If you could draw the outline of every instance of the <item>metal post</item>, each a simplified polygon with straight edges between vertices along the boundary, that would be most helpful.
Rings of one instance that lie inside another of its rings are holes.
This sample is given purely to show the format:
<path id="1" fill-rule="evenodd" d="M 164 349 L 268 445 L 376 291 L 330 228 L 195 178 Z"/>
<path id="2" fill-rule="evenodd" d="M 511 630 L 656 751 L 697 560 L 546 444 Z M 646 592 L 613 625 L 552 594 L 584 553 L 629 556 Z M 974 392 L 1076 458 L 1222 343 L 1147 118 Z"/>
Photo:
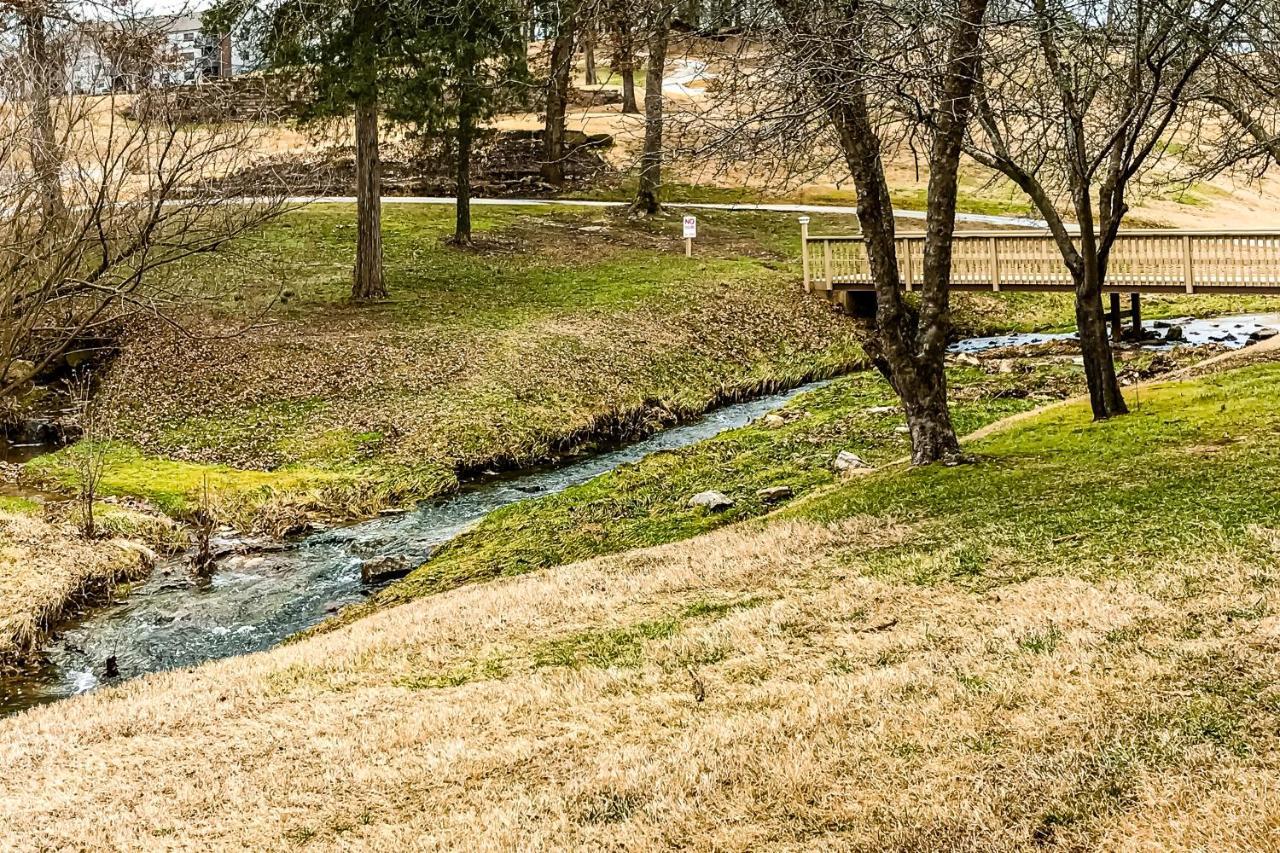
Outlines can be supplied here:
<path id="1" fill-rule="evenodd" d="M 808 255 L 809 229 L 810 216 L 800 216 L 799 221 L 801 232 L 802 265 L 804 285 L 806 291 L 812 291 L 809 253 Z"/>

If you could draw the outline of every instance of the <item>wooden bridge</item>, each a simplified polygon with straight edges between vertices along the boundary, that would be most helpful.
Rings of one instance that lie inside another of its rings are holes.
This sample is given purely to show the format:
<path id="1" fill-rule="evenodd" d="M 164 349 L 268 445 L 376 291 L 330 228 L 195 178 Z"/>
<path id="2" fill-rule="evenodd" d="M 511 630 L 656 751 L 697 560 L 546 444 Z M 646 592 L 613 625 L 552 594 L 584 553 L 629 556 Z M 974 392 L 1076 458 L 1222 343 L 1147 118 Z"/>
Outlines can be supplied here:
<path id="1" fill-rule="evenodd" d="M 1139 230 L 1122 233 L 1114 245 L 1104 290 L 1111 293 L 1159 293 L 1280 294 L 1280 230 L 1198 231 Z M 1074 285 L 1056 243 L 1046 231 L 962 231 L 955 234 L 951 289 L 965 291 L 1074 291 Z M 874 291 L 864 240 L 859 236 L 810 236 L 806 220 L 801 220 L 805 289 L 838 293 Z M 902 283 L 908 292 L 922 285 L 924 233 L 905 233 L 897 236 L 897 252 Z"/>

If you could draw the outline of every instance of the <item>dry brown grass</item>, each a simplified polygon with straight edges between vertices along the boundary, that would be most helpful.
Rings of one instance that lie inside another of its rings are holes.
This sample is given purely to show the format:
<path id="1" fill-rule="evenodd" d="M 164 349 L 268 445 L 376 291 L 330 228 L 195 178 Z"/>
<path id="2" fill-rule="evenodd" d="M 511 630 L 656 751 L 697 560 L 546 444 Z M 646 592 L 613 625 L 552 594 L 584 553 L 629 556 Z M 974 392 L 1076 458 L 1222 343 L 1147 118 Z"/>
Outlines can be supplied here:
<path id="1" fill-rule="evenodd" d="M 25 515 L 0 512 L 0 666 L 34 648 L 50 626 L 80 602 L 97 595 L 119 582 L 137 577 L 150 568 L 150 557 L 143 547 L 122 540 L 90 543 L 80 539 L 69 525 L 56 525 Z"/>
<path id="2" fill-rule="evenodd" d="M 430 849 L 652 849 L 680 846 L 727 849 L 1022 849 L 1035 843 L 1068 849 L 1269 849 L 1279 841 L 1273 689 L 1280 631 L 1228 615 L 1249 589 L 1247 561 L 1230 553 L 1167 568 L 1140 582 L 1040 576 L 984 594 L 890 583 L 859 574 L 859 555 L 903 543 L 915 531 L 890 520 L 855 518 L 829 528 L 803 522 L 734 528 L 696 540 L 450 593 L 381 613 L 339 632 L 265 654 L 143 680 L 0 722 L 0 838 L 13 846 Z M 692 673 L 706 691 L 699 703 Z"/>

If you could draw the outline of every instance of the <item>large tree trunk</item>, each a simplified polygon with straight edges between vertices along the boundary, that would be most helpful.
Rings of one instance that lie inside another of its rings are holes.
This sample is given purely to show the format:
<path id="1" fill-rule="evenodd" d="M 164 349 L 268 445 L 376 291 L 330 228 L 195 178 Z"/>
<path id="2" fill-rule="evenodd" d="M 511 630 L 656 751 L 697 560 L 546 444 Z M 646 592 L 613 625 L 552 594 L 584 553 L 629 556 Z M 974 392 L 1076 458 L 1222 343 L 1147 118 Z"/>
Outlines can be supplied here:
<path id="1" fill-rule="evenodd" d="M 470 245 L 472 238 L 471 207 L 471 161 L 475 127 L 475 119 L 469 103 L 464 96 L 460 101 L 457 135 L 456 192 L 456 210 L 454 242 L 460 245 Z"/>
<path id="2" fill-rule="evenodd" d="M 877 299 L 876 326 L 864 348 L 902 400 L 912 441 L 912 460 L 916 465 L 960 458 L 960 447 L 947 407 L 945 348 L 950 325 L 949 306 L 950 273 L 960 155 L 980 69 L 980 31 L 988 0 L 961 0 L 954 17 L 929 160 L 930 176 L 922 288 L 918 311 L 906 301 L 899 272 L 893 209 L 882 159 L 882 147 L 867 92 L 867 81 L 874 73 L 852 42 L 858 27 L 842 32 L 814 34 L 807 25 L 805 0 L 775 0 L 791 27 L 809 37 L 802 42 L 807 53 L 830 43 L 829 55 L 802 56 L 836 131 L 858 193 L 858 210 Z M 859 6 L 848 6 L 851 18 L 859 14 Z"/>
<path id="3" fill-rule="evenodd" d="M 664 104 L 663 91 L 663 77 L 670 32 L 670 17 L 668 9 L 661 9 L 652 24 L 649 42 L 649 57 L 646 76 L 645 115 L 645 136 L 637 194 L 632 207 L 633 212 L 644 215 L 654 215 L 661 210 L 660 194 L 663 157 Z"/>
<path id="4" fill-rule="evenodd" d="M 942 358 L 931 358 L 913 368 L 902 363 L 889 379 L 902 401 L 912 445 L 912 464 L 927 464 L 937 461 L 957 458 L 961 451 L 950 414 L 947 396 L 947 382 Z"/>
<path id="5" fill-rule="evenodd" d="M 1106 315 L 1101 296 L 1101 283 L 1099 277 L 1086 272 L 1077 283 L 1076 302 L 1076 317 L 1092 412 L 1096 420 L 1128 413 L 1117 377 L 1108 332 Z"/>
<path id="6" fill-rule="evenodd" d="M 1075 176 L 1074 201 L 1081 232 L 1080 237 L 1079 261 L 1073 274 L 1076 285 L 1076 314 L 1078 331 L 1093 415 L 1098 420 L 1128 413 L 1117 378 L 1102 298 L 1102 288 L 1106 275 L 1106 262 L 1104 258 L 1105 234 L 1101 242 L 1095 231 L 1094 209 L 1090 201 L 1087 181 L 1082 172 Z M 1103 205 L 1103 229 L 1111 224 L 1107 206 Z"/>
<path id="7" fill-rule="evenodd" d="M 383 275 L 383 251 L 381 227 L 381 185 L 378 128 L 378 110 L 376 100 L 367 100 L 357 104 L 355 112 L 356 151 L 357 243 L 356 259 L 353 274 L 352 299 L 358 301 L 383 298 L 387 296 Z"/>
<path id="8" fill-rule="evenodd" d="M 577 0 L 564 0 L 560 7 L 560 18 L 552 48 L 547 92 L 546 115 L 543 144 L 543 160 L 541 172 L 545 181 L 555 187 L 563 186 L 565 178 L 564 162 L 566 154 L 565 136 L 566 114 L 575 48 L 577 20 Z"/>
<path id="9" fill-rule="evenodd" d="M 32 124 L 29 153 L 38 191 L 43 225 L 49 227 L 63 220 L 67 214 L 61 186 L 62 153 L 56 137 L 52 112 L 51 101 L 55 94 L 56 69 L 49 54 L 46 22 L 43 10 L 32 4 L 22 12 L 24 43 L 27 61 L 30 65 L 30 88 L 29 95 Z"/>

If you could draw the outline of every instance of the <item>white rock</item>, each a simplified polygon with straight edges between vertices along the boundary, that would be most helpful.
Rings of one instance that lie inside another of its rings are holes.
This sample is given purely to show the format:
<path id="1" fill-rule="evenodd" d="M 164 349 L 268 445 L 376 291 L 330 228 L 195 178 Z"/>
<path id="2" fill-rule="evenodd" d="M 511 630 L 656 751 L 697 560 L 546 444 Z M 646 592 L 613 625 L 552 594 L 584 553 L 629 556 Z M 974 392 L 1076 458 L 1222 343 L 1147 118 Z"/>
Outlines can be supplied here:
<path id="1" fill-rule="evenodd" d="M 867 463 L 858 455 L 844 449 L 838 453 L 833 463 L 833 468 L 839 472 L 847 472 L 862 469 L 869 469 L 871 466 Z"/>
<path id="2" fill-rule="evenodd" d="M 712 512 L 722 511 L 734 506 L 734 501 L 722 493 L 711 489 L 694 495 L 688 502 L 689 507 L 702 508 Z"/>

